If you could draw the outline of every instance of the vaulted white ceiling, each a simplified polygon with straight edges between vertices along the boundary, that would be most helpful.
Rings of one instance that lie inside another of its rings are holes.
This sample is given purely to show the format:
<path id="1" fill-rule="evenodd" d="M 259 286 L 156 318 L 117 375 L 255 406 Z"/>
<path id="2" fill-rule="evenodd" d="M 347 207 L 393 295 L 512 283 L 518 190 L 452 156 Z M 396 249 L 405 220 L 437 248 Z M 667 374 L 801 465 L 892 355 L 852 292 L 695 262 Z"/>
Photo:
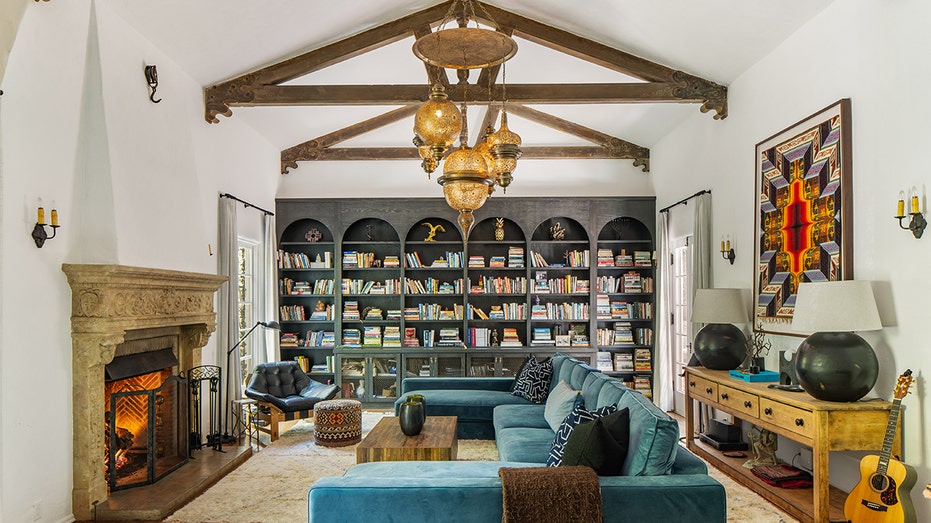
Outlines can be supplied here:
<path id="1" fill-rule="evenodd" d="M 580 3 L 562 0 L 499 0 L 486 3 L 666 66 L 727 86 L 833 0 L 592 0 Z M 433 0 L 342 0 L 335 2 L 300 0 L 197 0 L 161 0 L 152 3 L 135 0 L 107 0 L 107 5 L 206 87 L 320 47 L 439 3 Z M 547 113 L 649 148 L 688 115 L 699 110 L 697 104 L 654 103 L 603 105 L 546 105 Z M 282 150 L 387 111 L 391 107 L 234 107 L 232 117 L 244 120 Z M 412 37 L 300 78 L 293 83 L 336 84 L 418 84 L 428 85 L 423 65 L 411 52 Z M 518 38 L 519 51 L 507 64 L 507 83 L 573 83 L 633 81 L 623 75 Z M 345 142 L 346 147 L 410 147 L 412 121 L 403 120 Z M 522 135 L 525 145 L 579 145 L 580 139 L 513 116 L 510 127 Z M 470 110 L 470 127 L 475 137 L 483 113 Z"/>

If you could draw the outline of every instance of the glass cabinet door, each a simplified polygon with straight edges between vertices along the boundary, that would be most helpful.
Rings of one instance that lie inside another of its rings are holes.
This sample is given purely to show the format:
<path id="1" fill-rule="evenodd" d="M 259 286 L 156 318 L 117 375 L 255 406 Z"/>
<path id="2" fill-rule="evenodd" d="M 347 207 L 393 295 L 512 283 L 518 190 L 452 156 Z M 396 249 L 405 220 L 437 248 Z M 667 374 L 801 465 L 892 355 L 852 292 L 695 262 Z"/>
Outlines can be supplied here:
<path id="1" fill-rule="evenodd" d="M 396 400 L 398 393 L 398 383 L 397 366 L 398 358 L 394 355 L 382 357 L 371 357 L 370 361 L 372 369 L 372 373 L 370 397 L 375 400 Z"/>
<path id="2" fill-rule="evenodd" d="M 341 398 L 361 399 L 365 399 L 366 388 L 365 385 L 366 361 L 364 357 L 346 357 L 344 356 L 340 358 L 340 376 Z"/>

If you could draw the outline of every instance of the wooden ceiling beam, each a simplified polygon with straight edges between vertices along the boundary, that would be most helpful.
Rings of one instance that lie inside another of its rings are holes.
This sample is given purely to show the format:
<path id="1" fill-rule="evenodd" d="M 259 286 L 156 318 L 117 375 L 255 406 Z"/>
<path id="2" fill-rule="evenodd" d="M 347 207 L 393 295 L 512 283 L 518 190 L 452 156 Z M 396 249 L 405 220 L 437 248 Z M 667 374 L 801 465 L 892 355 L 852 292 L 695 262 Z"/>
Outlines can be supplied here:
<path id="1" fill-rule="evenodd" d="M 650 152 L 648 148 L 624 140 L 535 109 L 517 104 L 509 104 L 509 112 L 522 118 L 538 123 L 555 130 L 579 137 L 607 149 L 610 157 L 633 159 L 635 166 L 641 166 L 643 172 L 649 172 L 649 160 Z"/>
<path id="2" fill-rule="evenodd" d="M 279 84 L 336 64 L 397 41 L 414 34 L 424 26 L 428 26 L 442 19 L 448 10 L 450 2 L 448 1 L 378 26 L 322 47 L 207 88 L 205 92 L 205 119 L 211 123 L 218 123 L 218 115 L 231 116 L 231 106 L 242 105 L 234 102 L 251 99 L 254 89 L 264 85 Z"/>
<path id="3" fill-rule="evenodd" d="M 529 104 L 617 104 L 640 103 L 684 103 L 702 101 L 701 93 L 681 93 L 676 83 L 594 83 L 590 84 L 515 84 L 507 86 L 507 97 L 509 102 Z M 425 85 L 288 85 L 284 86 L 264 86 L 256 88 L 248 100 L 230 101 L 230 105 L 243 106 L 290 106 L 365 105 L 400 105 L 423 102 L 428 98 L 429 86 Z M 503 86 L 494 86 L 490 96 L 487 88 L 469 83 L 467 102 L 473 105 L 487 104 L 489 99 L 497 103 L 503 100 Z M 448 98 L 457 103 L 462 101 L 466 90 L 458 85 L 450 85 L 447 89 Z"/>

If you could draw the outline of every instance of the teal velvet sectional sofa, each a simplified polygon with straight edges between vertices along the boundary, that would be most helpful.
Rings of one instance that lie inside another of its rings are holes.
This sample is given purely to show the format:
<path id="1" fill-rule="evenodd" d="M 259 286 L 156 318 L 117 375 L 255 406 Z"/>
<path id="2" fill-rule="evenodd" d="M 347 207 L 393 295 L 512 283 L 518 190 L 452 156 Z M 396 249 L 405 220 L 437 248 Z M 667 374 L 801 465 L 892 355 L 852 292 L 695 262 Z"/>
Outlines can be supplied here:
<path id="1" fill-rule="evenodd" d="M 498 470 L 502 467 L 543 467 L 547 461 L 556 434 L 543 415 L 546 407 L 510 393 L 514 378 L 405 378 L 396 409 L 406 394 L 417 392 L 425 397 L 428 415 L 458 415 L 459 439 L 495 439 L 500 462 L 398 462 L 366 463 L 353 466 L 343 476 L 322 478 L 311 486 L 308 496 L 308 513 L 310 522 L 433 522 L 437 521 L 478 522 L 501 521 L 503 496 Z M 623 383 L 561 353 L 552 357 L 553 369 L 552 386 L 564 381 L 572 388 L 581 392 L 586 410 L 614 404 L 629 411 L 630 423 L 628 451 L 619 476 L 600 476 L 604 522 L 653 521 L 692 523 L 726 522 L 726 500 L 723 486 L 707 474 L 707 465 L 679 444 L 678 423 L 635 390 L 627 388 Z"/>

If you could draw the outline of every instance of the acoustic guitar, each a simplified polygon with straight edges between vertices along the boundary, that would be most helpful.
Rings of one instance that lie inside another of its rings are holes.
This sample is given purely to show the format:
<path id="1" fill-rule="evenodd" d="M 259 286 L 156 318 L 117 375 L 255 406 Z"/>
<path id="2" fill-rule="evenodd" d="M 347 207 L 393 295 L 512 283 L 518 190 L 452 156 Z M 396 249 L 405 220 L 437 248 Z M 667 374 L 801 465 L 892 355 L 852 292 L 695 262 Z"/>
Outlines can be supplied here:
<path id="1" fill-rule="evenodd" d="M 898 421 L 902 399 L 908 394 L 913 380 L 911 370 L 906 370 L 898 379 L 894 394 L 894 398 L 880 456 L 870 455 L 863 457 L 860 463 L 860 480 L 847 497 L 844 509 L 845 517 L 852 523 L 916 523 L 916 516 L 909 492 L 917 480 L 917 473 L 913 467 L 891 458 L 891 452 Z"/>

